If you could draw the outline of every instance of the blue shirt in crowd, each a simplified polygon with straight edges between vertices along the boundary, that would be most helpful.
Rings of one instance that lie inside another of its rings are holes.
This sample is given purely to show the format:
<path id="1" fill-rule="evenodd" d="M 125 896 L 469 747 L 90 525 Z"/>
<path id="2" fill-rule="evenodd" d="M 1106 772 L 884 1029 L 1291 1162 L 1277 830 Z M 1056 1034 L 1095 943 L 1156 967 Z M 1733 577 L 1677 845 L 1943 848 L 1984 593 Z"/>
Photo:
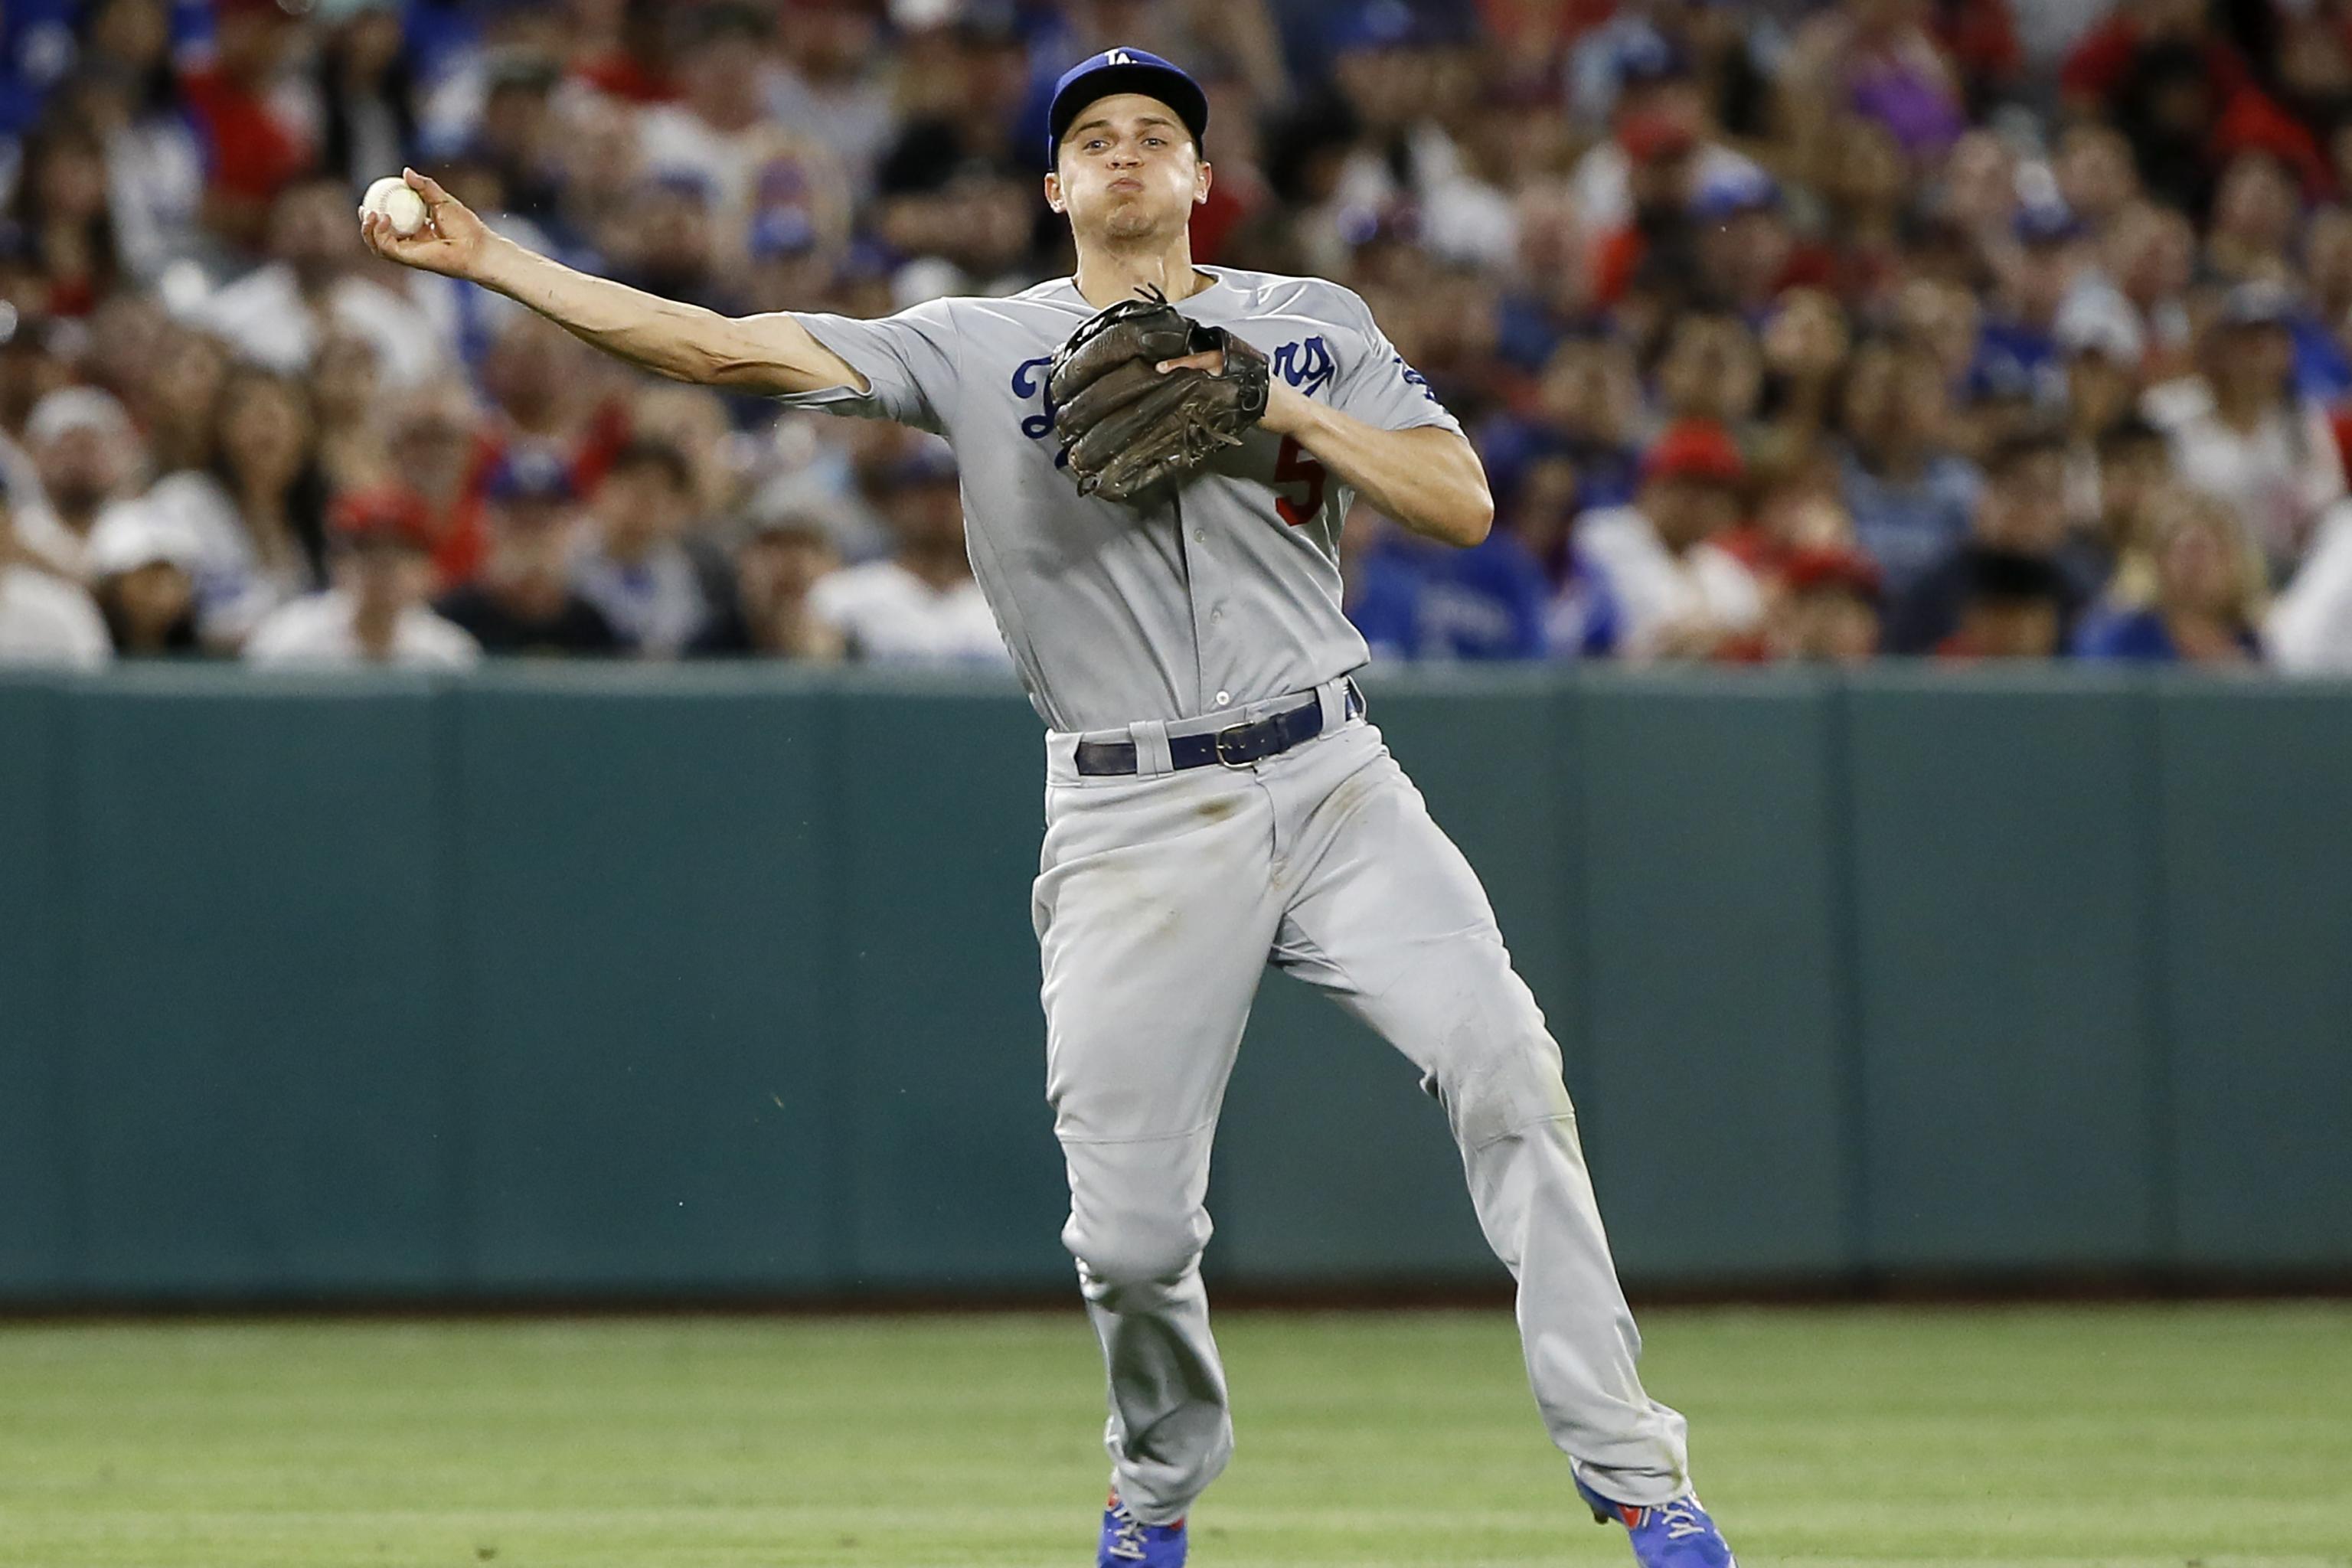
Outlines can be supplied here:
<path id="1" fill-rule="evenodd" d="M 2104 611 L 2086 619 L 2074 637 L 2070 652 L 2082 658 L 2177 663 L 2182 658 L 2160 612 L 2152 608 L 2136 611 Z M 2237 639 L 2241 647 L 2252 658 L 2259 655 L 2259 646 L 2252 632 L 2242 630 Z"/>
<path id="2" fill-rule="evenodd" d="M 1966 378 L 1965 391 L 1969 402 L 1986 398 L 2022 397 L 2043 405 L 2063 405 L 2067 391 L 2065 370 L 2053 332 L 2020 322 L 1992 320 L 1982 325 L 1976 353 Z"/>
<path id="3" fill-rule="evenodd" d="M 1888 599 L 1898 597 L 1923 574 L 1958 547 L 1969 533 L 1980 482 L 1974 466 L 1953 457 L 1932 458 L 1915 480 L 1899 481 L 1873 475 L 1850 453 L 1841 462 L 1843 499 L 1855 524 L 1856 542 L 1879 568 Z"/>
<path id="4" fill-rule="evenodd" d="M 1348 614 L 1379 658 L 1498 659 L 1539 658 L 1546 652 L 1545 616 L 1552 591 L 1543 567 L 1516 536 L 1497 529 L 1478 545 L 1464 551 L 1405 537 L 1384 541 L 1351 569 L 1354 590 Z"/>

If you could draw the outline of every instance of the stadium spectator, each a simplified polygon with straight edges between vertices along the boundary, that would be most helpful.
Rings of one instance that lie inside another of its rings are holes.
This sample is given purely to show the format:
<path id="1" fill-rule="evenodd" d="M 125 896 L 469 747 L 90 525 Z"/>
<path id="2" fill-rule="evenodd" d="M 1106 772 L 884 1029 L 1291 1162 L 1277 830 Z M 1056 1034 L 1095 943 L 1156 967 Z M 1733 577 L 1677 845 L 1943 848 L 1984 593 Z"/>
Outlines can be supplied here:
<path id="1" fill-rule="evenodd" d="M 57 573 L 46 559 L 35 557 L 22 546 L 5 507 L 0 507 L 0 666 L 14 664 L 89 668 L 105 665 L 112 655 L 106 625 L 87 593 L 78 584 Z"/>
<path id="2" fill-rule="evenodd" d="M 742 449 L 725 400 L 709 389 L 662 383 L 642 388 L 625 410 L 600 408 L 594 432 L 599 437 L 622 424 L 636 437 L 666 444 L 685 458 L 689 472 L 691 506 L 698 519 L 715 520 L 735 516 L 746 503 Z M 607 454 L 591 452 L 591 461 L 601 462 Z M 910 439 L 922 439 L 909 431 Z"/>
<path id="3" fill-rule="evenodd" d="M 216 436 L 217 405 L 231 365 L 227 350 L 218 339 L 164 318 L 139 322 L 139 339 L 130 350 L 137 355 L 136 371 L 121 389 L 139 424 L 148 433 L 154 472 L 167 477 L 180 470 L 204 468 L 212 462 Z"/>
<path id="4" fill-rule="evenodd" d="M 1842 462 L 1843 499 L 1854 521 L 1857 542 L 1880 571 L 1887 595 L 1899 597 L 1920 574 L 1956 547 L 1969 531 L 1979 483 L 1976 469 L 1952 452 L 1946 364 L 1926 339 L 1906 334 L 1868 341 L 1856 350 L 1849 369 L 1843 409 L 1848 447 Z"/>
<path id="5" fill-rule="evenodd" d="M 2193 336 L 2186 299 L 2196 263 L 2196 236 L 2189 219 L 2179 210 L 2146 201 L 2129 204 L 2110 224 L 2102 251 L 2102 269 L 2119 290 L 2142 328 L 2147 349 L 2142 367 L 2145 380 L 2155 385 L 2194 370 Z"/>
<path id="6" fill-rule="evenodd" d="M 2062 647 L 2068 609 L 2064 579 L 2048 557 L 1971 542 L 1956 556 L 1955 576 L 1958 594 L 1954 630 L 1933 648 L 1938 658 L 1953 660 L 2005 659 L 2046 659 L 2056 655 Z"/>
<path id="7" fill-rule="evenodd" d="M 2070 124 L 2061 134 L 2052 169 L 2059 201 L 2084 225 L 2095 238 L 2107 235 L 2119 217 L 2141 197 L 2141 188 L 2128 141 L 2111 126 L 2091 119 Z"/>
<path id="8" fill-rule="evenodd" d="M 308 397 L 299 383 L 253 366 L 229 374 L 215 399 L 214 429 L 205 466 L 167 475 L 148 491 L 145 504 L 170 516 L 197 541 L 196 579 L 199 623 L 208 645 L 233 649 L 270 610 L 323 585 L 326 576 L 327 484 L 314 459 L 313 427 Z"/>
<path id="9" fill-rule="evenodd" d="M 1769 175 L 1758 173 L 1702 184 L 1692 198 L 1692 218 L 1697 232 L 1696 253 L 1701 297 L 1733 307 L 1748 324 L 1760 324 L 1777 298 L 1789 288 L 1828 280 L 1832 268 L 1827 254 L 1800 247 L 1784 216 L 1782 189 Z"/>
<path id="10" fill-rule="evenodd" d="M 478 426 L 482 446 L 501 451 L 531 447 L 557 457 L 570 468 L 575 485 L 589 489 L 625 433 L 627 422 L 606 364 L 548 320 L 525 312 L 507 320 L 478 367 L 478 382 L 488 399 Z"/>
<path id="11" fill-rule="evenodd" d="M 1582 515 L 1574 525 L 1574 548 L 1604 584 L 1620 615 L 1619 647 L 1625 657 L 1637 661 L 1713 658 L 1758 630 L 1764 612 L 1759 588 L 1749 568 L 1718 541 L 1737 521 L 1745 468 L 1730 436 L 1717 424 L 1695 419 L 1670 426 L 1644 456 L 1641 490 L 1633 504 Z"/>
<path id="12" fill-rule="evenodd" d="M 378 665 L 447 669 L 465 668 L 478 661 L 481 648 L 467 632 L 432 612 L 427 601 L 433 584 L 435 535 L 432 517 L 417 498 L 396 489 L 348 495 L 337 502 L 331 521 L 332 588 L 280 606 L 257 626 L 243 647 L 246 660 L 263 667 Z"/>
<path id="13" fill-rule="evenodd" d="M 761 657 L 826 663 L 843 658 L 845 643 L 840 629 L 814 613 L 811 604 L 814 585 L 837 570 L 841 563 L 827 526 L 811 516 L 786 512 L 754 523 L 734 553 L 735 592 L 725 609 L 696 640 L 690 651 L 700 656 Z"/>
<path id="14" fill-rule="evenodd" d="M 193 655 L 203 651 L 198 628 L 197 574 L 204 559 L 201 542 L 185 521 L 142 500 L 112 505 L 93 531 L 88 557 L 95 597 L 117 655 L 129 658 Z"/>
<path id="15" fill-rule="evenodd" d="M 382 385 L 374 344 L 361 334 L 338 331 L 320 342 L 307 383 L 315 420 L 317 464 L 330 488 L 338 493 L 375 488 L 392 481 L 392 460 L 382 416 Z"/>
<path id="16" fill-rule="evenodd" d="M 688 459 L 673 445 L 639 437 L 615 452 L 593 498 L 593 526 L 572 566 L 573 588 L 604 615 L 627 648 L 641 655 L 667 658 L 683 653 L 724 607 L 726 563 L 686 542 L 694 514 L 693 474 Z"/>
<path id="17" fill-rule="evenodd" d="M 1637 481 L 1639 457 L 1636 428 L 1643 413 L 1641 387 L 1630 346 L 1616 337 L 1582 330 L 1559 341 L 1545 361 L 1531 395 L 1477 428 L 1494 490 L 1506 495 L 1519 486 L 1522 469 L 1535 461 L 1554 458 L 1571 463 L 1580 503 L 1592 509 L 1630 500 Z"/>
<path id="18" fill-rule="evenodd" d="M 2060 398 L 2068 446 L 2068 507 L 2070 519 L 2077 527 L 2094 528 L 2099 514 L 2099 448 L 2102 438 L 2127 420 L 2137 423 L 2140 366 L 2145 357 L 2145 342 L 2137 323 L 2119 296 L 2104 289 L 2080 295 L 2059 313 L 2054 334 L 2065 382 Z"/>
<path id="19" fill-rule="evenodd" d="M 570 574 L 578 531 L 577 495 L 567 465 L 552 452 L 528 447 L 509 454 L 491 476 L 487 492 L 488 557 L 479 575 L 443 595 L 434 605 L 438 615 L 467 631 L 488 654 L 608 655 L 622 651 L 622 641 L 603 612 L 572 588 Z"/>
<path id="20" fill-rule="evenodd" d="M 123 269 L 110 199 L 108 158 L 104 141 L 86 122 L 52 116 L 26 138 L 7 216 L 46 287 L 39 309 L 54 316 L 88 315 L 119 284 Z"/>
<path id="21" fill-rule="evenodd" d="M 68 386 L 47 394 L 27 416 L 24 437 L 37 482 L 37 493 L 11 500 L 18 546 L 61 575 L 85 580 L 88 538 L 106 503 L 128 492 L 142 478 L 146 459 L 142 440 L 121 405 L 110 395 L 90 386 Z"/>
<path id="22" fill-rule="evenodd" d="M 2058 337 L 2059 314 L 2074 289 L 2085 262 L 2082 226 L 2073 213 L 2054 203 L 2023 205 L 2012 222 L 2014 243 L 1998 247 L 1992 258 L 1998 281 L 1981 328 L 1978 350 L 1969 372 L 1969 391 L 1974 397 L 2014 397 L 2041 410 L 2062 406 L 2069 390 Z"/>
<path id="23" fill-rule="evenodd" d="M 669 101 L 677 92 L 671 73 L 670 19 L 676 8 L 667 0 L 625 0 L 621 5 L 573 6 L 571 20 L 584 28 L 572 54 L 573 74 L 596 90 L 632 107 Z"/>
<path id="24" fill-rule="evenodd" d="M 166 0 L 95 0 L 82 14 L 82 63 L 71 106 L 104 142 L 114 245 L 124 271 L 152 285 L 161 278 L 167 265 L 196 252 L 205 175 L 203 153 L 194 128 L 182 107 L 172 59 L 171 22 Z"/>
<path id="25" fill-rule="evenodd" d="M 2167 495 L 2156 510 L 2146 548 L 2151 560 L 2141 577 L 2150 584 L 2135 598 L 2111 604 L 2084 620 L 2073 637 L 2073 652 L 2083 658 L 2168 662 L 2244 663 L 2259 657 L 2258 632 L 2268 599 L 2265 563 L 2227 503 L 2191 489 Z"/>
<path id="26" fill-rule="evenodd" d="M 479 569 L 487 550 L 487 531 L 481 517 L 481 487 L 499 451 L 467 386 L 453 381 L 435 381 L 396 395 L 389 408 L 388 444 L 394 482 L 423 500 L 432 521 L 434 562 L 439 584 L 445 588 L 467 580 Z"/>
<path id="27" fill-rule="evenodd" d="M 1662 351 L 1653 372 L 1658 411 L 1667 421 L 1699 420 L 1717 424 L 1735 433 L 1744 428 L 1757 411 L 1763 386 L 1764 367 L 1757 340 L 1738 314 L 1731 310 L 1693 310 L 1681 312 L 1666 329 Z"/>
<path id="28" fill-rule="evenodd" d="M 1605 110 L 1612 132 L 1582 154 L 1571 175 L 1570 187 L 1585 223 L 1596 237 L 1633 223 L 1640 202 L 1636 171 L 1668 161 L 1672 168 L 1660 182 L 1660 200 L 1681 207 L 1694 190 L 1760 174 L 1759 165 L 1719 138 L 1690 59 L 1669 41 L 1630 39 L 1612 46 L 1597 35 L 1585 57 L 1594 63 L 1574 67 L 1586 83 L 1579 100 L 1589 106 L 1605 98 L 1595 89 L 1606 83 Z"/>
<path id="29" fill-rule="evenodd" d="M 385 173 L 402 168 L 416 154 L 418 143 L 414 77 L 405 47 L 400 5 L 394 0 L 343 0 L 321 8 L 329 14 L 310 65 L 308 116 L 318 128 L 317 166 L 320 172 L 357 191 Z M 486 122 L 496 118 L 486 110 Z"/>
<path id="30" fill-rule="evenodd" d="M 2053 649 L 2062 647 L 2066 631 L 2100 587 L 2094 569 L 2073 559 L 2067 528 L 2065 443 L 2060 432 L 2047 426 L 2011 435 L 1990 455 L 1969 538 L 1910 581 L 1892 601 L 1885 632 L 1889 651 L 1918 655 L 1943 648 L 1965 626 L 1973 602 L 2008 607 L 2007 593 L 2041 601 L 2043 578 L 2015 564 L 2031 560 L 2049 567 L 2048 594 L 2060 607 Z M 1989 638 L 2001 651 L 2013 652 L 2019 639 L 2005 633 Z M 1982 638 L 1963 638 L 1963 644 L 1983 653 Z"/>
<path id="31" fill-rule="evenodd" d="M 778 19 L 778 50 L 763 89 L 768 113 L 788 131 L 824 145 L 855 187 L 849 195 L 861 200 L 870 195 L 873 168 L 894 132 L 893 109 L 881 18 L 869 9 L 845 3 L 785 6 Z"/>
<path id="32" fill-rule="evenodd" d="M 769 116 L 767 56 L 772 19 L 765 7 L 727 0 L 715 1 L 678 13 L 679 46 L 672 62 L 680 90 L 677 101 L 647 107 L 641 117 L 639 136 L 646 166 L 656 177 L 680 176 L 708 195 L 709 218 L 737 243 L 753 220 L 785 209 L 797 213 L 833 245 L 845 238 L 847 190 L 830 153 L 822 143 L 796 133 Z"/>
<path id="33" fill-rule="evenodd" d="M 1829 456 L 1825 444 L 1837 417 L 1837 394 L 1851 354 L 1851 333 L 1846 315 L 1831 293 L 1805 287 L 1783 293 L 1764 322 L 1759 342 L 1764 376 L 1759 409 L 1763 421 L 1753 443 L 1766 466 L 1776 472 L 1790 472 L 1810 467 Z"/>
<path id="34" fill-rule="evenodd" d="M 20 498 L 37 496 L 40 488 L 37 468 L 26 447 L 29 415 L 48 395 L 71 384 L 76 370 L 68 355 L 71 329 L 43 317 L 19 314 L 11 321 L 0 308 L 0 473 L 9 492 Z"/>
<path id="35" fill-rule="evenodd" d="M 504 52 L 486 62 L 485 98 L 474 137 L 466 149 L 467 156 L 497 182 L 503 212 L 527 221 L 557 243 L 576 243 L 583 238 L 564 207 L 565 175 L 559 141 L 566 130 L 554 109 L 554 95 L 562 75 L 559 61 L 532 51 Z"/>
<path id="36" fill-rule="evenodd" d="M 2281 668 L 2297 674 L 2352 674 L 2352 501 L 2334 508 L 2323 521 L 2305 559 L 2271 608 L 2263 633 L 2266 651 Z"/>
<path id="37" fill-rule="evenodd" d="M 2161 432 L 2137 415 L 2126 415 L 2101 433 L 2095 443 L 2095 468 L 2089 479 L 2092 498 L 2084 508 L 2073 493 L 2081 481 L 2080 474 L 2070 474 L 2071 543 L 2084 563 L 2085 577 L 2113 587 L 2130 562 L 2146 560 L 2149 507 L 2171 488 L 2173 479 L 2169 447 Z M 2079 520 L 2086 510 L 2094 519 L 2087 526 Z"/>
<path id="38" fill-rule="evenodd" d="M 2324 410 L 2298 392 L 2294 379 L 2292 297 L 2278 284 L 2256 281 L 2232 288 L 2202 342 L 2200 374 L 2154 390 L 2147 400 L 2149 416 L 2168 431 L 2180 478 L 2222 499 L 2237 510 L 2263 550 L 2275 579 L 2284 578 L 2301 555 L 2316 520 L 2347 493 L 2343 461 Z"/>
<path id="39" fill-rule="evenodd" d="M 970 663 L 1008 666 L 1011 658 L 969 566 L 955 463 L 944 442 L 925 437 L 891 473 L 885 488 L 885 511 L 895 542 L 889 556 L 837 571 L 818 581 L 809 594 L 812 615 L 838 632 L 850 658 L 879 663 Z"/>
<path id="40" fill-rule="evenodd" d="M 1838 545 L 1819 545 L 1796 551 L 1780 566 L 1778 587 L 1766 616 L 1761 645 L 1762 656 L 1769 659 L 1851 665 L 1867 660 L 1878 651 L 1880 630 L 1880 581 L 1876 567 L 1855 549 Z"/>
<path id="41" fill-rule="evenodd" d="M 198 134 L 207 182 L 204 210 L 207 226 L 234 244 L 250 247 L 260 240 L 272 204 L 310 165 L 313 151 L 282 103 L 279 88 L 303 38 L 296 16 L 275 0 L 215 0 L 210 56 L 183 75 L 181 99 Z"/>
<path id="42" fill-rule="evenodd" d="M 1925 24 L 1926 7 L 1901 0 L 1843 0 L 1825 6 L 1800 29 L 1780 74 L 1780 103 L 1801 166 L 1818 171 L 1828 157 L 1827 140 L 1842 111 L 1879 123 L 1915 166 L 1933 165 L 1969 126 L 1957 63 Z"/>

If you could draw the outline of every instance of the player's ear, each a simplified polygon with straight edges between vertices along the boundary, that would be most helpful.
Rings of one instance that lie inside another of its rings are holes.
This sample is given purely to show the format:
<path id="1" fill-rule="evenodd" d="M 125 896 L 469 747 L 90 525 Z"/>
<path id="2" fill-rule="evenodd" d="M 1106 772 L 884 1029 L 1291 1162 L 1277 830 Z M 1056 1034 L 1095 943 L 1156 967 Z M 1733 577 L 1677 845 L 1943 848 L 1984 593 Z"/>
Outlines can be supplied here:
<path id="1" fill-rule="evenodd" d="M 1196 205 L 1205 204 L 1213 180 L 1213 167 L 1207 162 L 1199 160 L 1196 154 L 1196 184 L 1194 200 Z"/>
<path id="2" fill-rule="evenodd" d="M 1066 210 L 1057 173 L 1048 172 L 1044 178 L 1044 193 L 1048 208 L 1059 215 Z"/>

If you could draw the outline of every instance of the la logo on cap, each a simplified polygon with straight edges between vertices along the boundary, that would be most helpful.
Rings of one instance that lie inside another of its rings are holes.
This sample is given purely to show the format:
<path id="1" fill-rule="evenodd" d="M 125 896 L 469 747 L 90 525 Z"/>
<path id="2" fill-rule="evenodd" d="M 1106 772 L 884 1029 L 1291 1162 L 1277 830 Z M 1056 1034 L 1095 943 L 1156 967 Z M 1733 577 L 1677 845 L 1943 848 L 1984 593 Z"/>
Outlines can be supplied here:
<path id="1" fill-rule="evenodd" d="M 1134 63 L 1131 54 L 1123 49 L 1115 49 L 1106 54 L 1105 60 L 1106 65 L 1130 65 Z"/>

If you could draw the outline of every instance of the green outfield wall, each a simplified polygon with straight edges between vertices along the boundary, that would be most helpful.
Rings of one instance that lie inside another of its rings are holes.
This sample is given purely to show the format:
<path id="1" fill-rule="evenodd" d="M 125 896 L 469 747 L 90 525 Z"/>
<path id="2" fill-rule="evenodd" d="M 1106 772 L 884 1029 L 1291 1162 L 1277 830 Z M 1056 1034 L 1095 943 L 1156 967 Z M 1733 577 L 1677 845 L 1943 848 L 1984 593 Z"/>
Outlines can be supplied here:
<path id="1" fill-rule="evenodd" d="M 1064 1184 L 1045 1106 L 1028 891 L 1041 826 L 1038 725 L 1015 692 L 985 680 L 573 667 L 500 669 L 464 681 L 181 670 L 0 679 L 0 1303 L 1000 1294 L 1065 1289 Z M 2101 1275 L 2263 1279 L 2352 1273 L 2352 688 L 2074 671 L 1889 668 L 1850 677 L 1511 670 L 1374 679 L 1373 718 L 1486 880 L 1508 942 L 1558 1034 L 1620 1262 L 1637 1288 Z M 1269 975 L 1232 1084 L 1212 1191 L 1218 1281 L 1271 1288 L 1496 1280 L 1439 1114 L 1403 1060 L 1300 985 Z"/>

